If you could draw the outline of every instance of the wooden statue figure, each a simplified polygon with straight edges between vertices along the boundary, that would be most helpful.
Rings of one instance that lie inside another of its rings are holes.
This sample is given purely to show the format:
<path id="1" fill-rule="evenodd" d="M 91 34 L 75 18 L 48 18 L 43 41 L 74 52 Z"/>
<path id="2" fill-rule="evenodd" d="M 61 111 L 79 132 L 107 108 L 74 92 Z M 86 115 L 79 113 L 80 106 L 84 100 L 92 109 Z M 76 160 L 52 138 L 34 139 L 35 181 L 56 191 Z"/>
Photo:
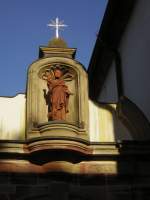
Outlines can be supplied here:
<path id="1" fill-rule="evenodd" d="M 63 72 L 61 68 L 57 66 L 54 70 L 48 71 L 46 71 L 42 78 L 47 81 L 48 91 L 47 95 L 45 90 L 44 92 L 47 99 L 48 104 L 49 108 L 48 115 L 48 120 L 65 120 L 66 118 L 66 113 L 69 112 L 68 107 L 69 98 L 70 94 L 72 94 L 69 90 L 67 85 L 65 85 L 65 82 L 63 78 L 64 76 Z"/>

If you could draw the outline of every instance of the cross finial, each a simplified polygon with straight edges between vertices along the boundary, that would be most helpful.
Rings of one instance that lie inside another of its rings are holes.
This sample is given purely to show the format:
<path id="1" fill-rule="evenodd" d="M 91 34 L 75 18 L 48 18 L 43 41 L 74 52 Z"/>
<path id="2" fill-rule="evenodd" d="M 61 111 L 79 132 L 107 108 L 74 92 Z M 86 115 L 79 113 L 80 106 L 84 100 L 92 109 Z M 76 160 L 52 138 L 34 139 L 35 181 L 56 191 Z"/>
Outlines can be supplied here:
<path id="1" fill-rule="evenodd" d="M 55 30 L 56 32 L 56 38 L 59 38 L 59 30 L 63 28 L 63 27 L 67 27 L 68 26 L 64 24 L 64 21 L 59 21 L 59 18 L 57 17 L 54 22 L 54 20 L 51 20 L 51 24 L 50 22 L 47 26 L 57 29 Z"/>

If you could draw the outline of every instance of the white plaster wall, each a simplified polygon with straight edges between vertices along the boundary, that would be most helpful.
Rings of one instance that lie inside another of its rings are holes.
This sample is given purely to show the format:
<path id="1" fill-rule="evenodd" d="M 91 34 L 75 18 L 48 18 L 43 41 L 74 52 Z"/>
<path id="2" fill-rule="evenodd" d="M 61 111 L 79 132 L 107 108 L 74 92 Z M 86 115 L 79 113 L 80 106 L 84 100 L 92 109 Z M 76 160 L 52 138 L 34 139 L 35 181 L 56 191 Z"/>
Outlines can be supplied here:
<path id="1" fill-rule="evenodd" d="M 132 140 L 132 138 L 129 131 L 122 123 L 118 118 L 116 114 L 116 104 L 100 104 L 98 105 L 93 102 L 90 99 L 89 102 L 89 135 L 90 141 L 95 142 L 112 142 L 124 140 Z"/>
<path id="2" fill-rule="evenodd" d="M 126 30 L 125 34 L 123 36 L 122 41 L 120 46 L 120 50 L 122 62 L 123 79 L 124 89 L 125 95 L 135 103 L 144 113 L 149 120 L 150 120 L 150 68 L 150 1 L 148 0 L 138 0 L 138 1 Z"/>
<path id="3" fill-rule="evenodd" d="M 25 109 L 26 99 L 24 94 L 18 94 L 17 96 L 13 97 L 0 97 L 0 140 L 20 140 L 25 138 Z"/>
<path id="4" fill-rule="evenodd" d="M 118 100 L 118 98 L 117 84 L 116 73 L 115 64 L 114 61 L 107 75 L 106 79 L 104 83 L 100 94 L 99 93 L 98 101 L 101 102 L 116 103 Z"/>

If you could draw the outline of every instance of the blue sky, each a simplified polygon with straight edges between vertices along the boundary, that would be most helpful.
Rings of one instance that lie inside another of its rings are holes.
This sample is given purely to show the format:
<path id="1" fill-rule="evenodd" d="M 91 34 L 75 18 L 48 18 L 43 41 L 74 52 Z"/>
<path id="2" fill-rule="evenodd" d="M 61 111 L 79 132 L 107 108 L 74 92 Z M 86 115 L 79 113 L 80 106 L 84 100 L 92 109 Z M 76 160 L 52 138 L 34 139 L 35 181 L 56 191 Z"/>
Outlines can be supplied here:
<path id="1" fill-rule="evenodd" d="M 19 93 L 24 93 L 26 88 L 27 71 L 28 67 L 33 61 L 38 59 L 39 46 L 46 46 L 49 40 L 54 37 L 54 31 L 51 31 L 47 25 L 51 19 L 55 19 L 57 16 L 69 26 L 63 31 L 61 31 L 61 36 L 67 43 L 70 48 L 77 48 L 76 60 L 80 61 L 87 69 L 89 63 L 96 39 L 96 34 L 98 33 L 105 10 L 107 4 L 107 0 L 75 0 L 77 1 L 69 0 L 0 0 L 0 67 L 1 71 L 0 76 L 0 96 L 13 96 Z"/>

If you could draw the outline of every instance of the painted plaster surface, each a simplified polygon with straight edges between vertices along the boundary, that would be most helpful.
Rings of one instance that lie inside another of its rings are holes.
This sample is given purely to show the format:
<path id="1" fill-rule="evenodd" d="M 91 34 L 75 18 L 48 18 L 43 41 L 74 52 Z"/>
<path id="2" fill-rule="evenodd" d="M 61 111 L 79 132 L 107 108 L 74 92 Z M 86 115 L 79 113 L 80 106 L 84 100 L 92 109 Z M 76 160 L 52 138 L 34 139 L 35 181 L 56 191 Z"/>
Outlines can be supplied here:
<path id="1" fill-rule="evenodd" d="M 89 130 L 90 136 L 89 134 L 90 141 L 97 142 L 113 142 L 121 140 L 132 140 L 132 138 L 128 130 L 122 123 L 119 119 L 116 113 L 116 104 L 99 104 L 99 105 L 89 100 Z"/>
<path id="2" fill-rule="evenodd" d="M 18 95 L 10 98 L 8 97 L 0 97 L 0 139 L 3 140 L 15 140 L 24 139 L 25 137 L 25 107 L 26 101 L 25 96 L 24 94 L 20 94 Z"/>

